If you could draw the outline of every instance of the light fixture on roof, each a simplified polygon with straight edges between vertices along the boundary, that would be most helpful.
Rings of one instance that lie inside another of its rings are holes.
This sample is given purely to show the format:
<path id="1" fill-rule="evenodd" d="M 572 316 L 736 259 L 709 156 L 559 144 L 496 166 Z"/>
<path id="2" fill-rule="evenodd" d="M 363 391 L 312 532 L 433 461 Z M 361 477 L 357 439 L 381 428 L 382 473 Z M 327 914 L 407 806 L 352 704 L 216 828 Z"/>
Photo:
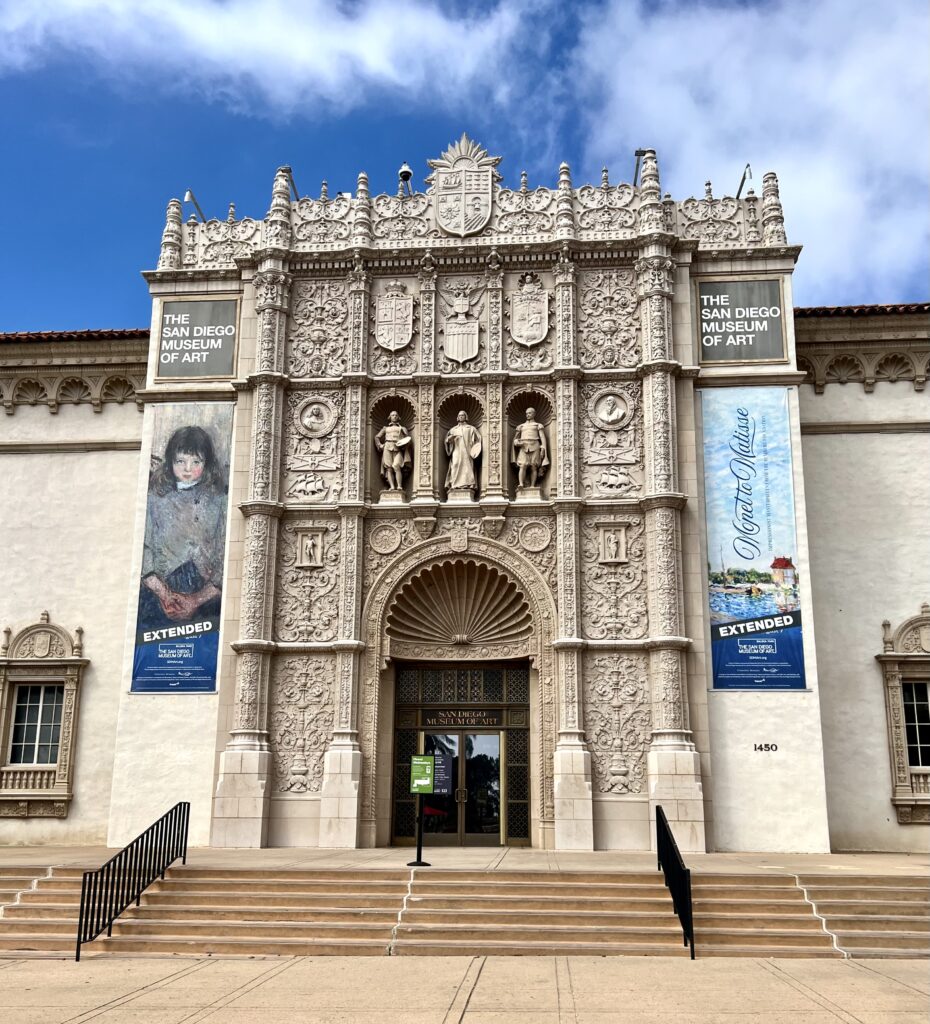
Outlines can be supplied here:
<path id="1" fill-rule="evenodd" d="M 410 184 L 413 174 L 411 167 L 404 161 L 398 171 L 398 175 L 401 188 L 408 196 L 413 194 Z"/>
<path id="2" fill-rule="evenodd" d="M 300 198 L 298 190 L 294 180 L 292 171 L 289 166 L 287 169 L 287 174 L 293 195 L 295 201 L 299 201 Z"/>
<path id="3" fill-rule="evenodd" d="M 641 163 L 641 158 L 648 152 L 644 149 L 636 149 L 634 154 L 635 156 L 635 162 L 633 179 L 632 183 L 635 188 L 638 181 Z"/>
<path id="4" fill-rule="evenodd" d="M 206 222 L 205 216 L 192 190 L 188 188 L 185 193 L 183 202 L 192 204 L 200 218 L 201 222 Z"/>

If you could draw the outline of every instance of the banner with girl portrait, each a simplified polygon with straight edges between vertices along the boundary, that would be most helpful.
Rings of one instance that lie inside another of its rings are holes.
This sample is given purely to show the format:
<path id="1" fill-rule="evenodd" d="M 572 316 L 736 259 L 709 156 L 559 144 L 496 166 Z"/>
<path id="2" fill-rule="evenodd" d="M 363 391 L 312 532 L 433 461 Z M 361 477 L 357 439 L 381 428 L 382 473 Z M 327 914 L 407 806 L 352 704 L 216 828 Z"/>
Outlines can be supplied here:
<path id="1" fill-rule="evenodd" d="M 157 404 L 151 409 L 155 419 L 148 486 L 143 556 L 139 592 L 132 685 L 132 690 L 148 692 L 214 692 L 216 683 L 228 508 L 228 487 L 233 405 L 226 403 Z"/>

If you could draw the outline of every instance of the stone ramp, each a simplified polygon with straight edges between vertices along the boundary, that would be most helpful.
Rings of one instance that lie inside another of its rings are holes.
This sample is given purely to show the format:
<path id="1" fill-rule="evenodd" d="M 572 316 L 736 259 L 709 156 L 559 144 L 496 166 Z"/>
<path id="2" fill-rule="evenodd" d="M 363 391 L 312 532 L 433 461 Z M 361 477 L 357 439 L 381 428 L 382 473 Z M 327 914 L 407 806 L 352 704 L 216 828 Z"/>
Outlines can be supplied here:
<path id="1" fill-rule="evenodd" d="M 588 871 L 396 869 L 239 869 L 184 866 L 171 869 L 113 924 L 113 933 L 84 946 L 82 954 L 149 954 L 279 956 L 618 955 L 689 956 L 668 892 L 657 871 Z M 696 956 L 757 957 L 927 956 L 930 937 L 929 879 L 916 877 L 798 876 L 768 872 L 760 874 L 693 873 Z M 65 867 L 0 875 L 0 889 L 8 898 L 0 911 L 0 955 L 72 955 L 74 950 L 82 868 Z"/>

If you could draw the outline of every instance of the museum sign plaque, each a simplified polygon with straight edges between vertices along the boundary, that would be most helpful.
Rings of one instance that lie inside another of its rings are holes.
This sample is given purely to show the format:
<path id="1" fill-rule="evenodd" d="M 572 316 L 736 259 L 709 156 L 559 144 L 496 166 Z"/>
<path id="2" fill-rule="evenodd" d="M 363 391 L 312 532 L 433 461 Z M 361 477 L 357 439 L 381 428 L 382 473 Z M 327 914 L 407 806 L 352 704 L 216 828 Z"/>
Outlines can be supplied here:
<path id="1" fill-rule="evenodd" d="M 751 281 L 703 281 L 698 284 L 698 318 L 700 337 L 700 361 L 704 364 L 783 361 L 786 357 L 781 288 L 779 280 L 768 279 Z"/>

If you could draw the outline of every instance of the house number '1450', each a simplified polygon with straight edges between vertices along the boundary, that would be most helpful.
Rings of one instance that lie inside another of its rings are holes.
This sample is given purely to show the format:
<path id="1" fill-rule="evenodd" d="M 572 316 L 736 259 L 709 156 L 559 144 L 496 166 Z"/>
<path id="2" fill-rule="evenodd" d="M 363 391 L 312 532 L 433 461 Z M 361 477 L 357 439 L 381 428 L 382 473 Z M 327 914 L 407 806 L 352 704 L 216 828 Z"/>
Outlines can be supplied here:
<path id="1" fill-rule="evenodd" d="M 778 745 L 774 743 L 754 743 L 754 751 L 759 752 L 776 752 L 778 749 Z"/>

